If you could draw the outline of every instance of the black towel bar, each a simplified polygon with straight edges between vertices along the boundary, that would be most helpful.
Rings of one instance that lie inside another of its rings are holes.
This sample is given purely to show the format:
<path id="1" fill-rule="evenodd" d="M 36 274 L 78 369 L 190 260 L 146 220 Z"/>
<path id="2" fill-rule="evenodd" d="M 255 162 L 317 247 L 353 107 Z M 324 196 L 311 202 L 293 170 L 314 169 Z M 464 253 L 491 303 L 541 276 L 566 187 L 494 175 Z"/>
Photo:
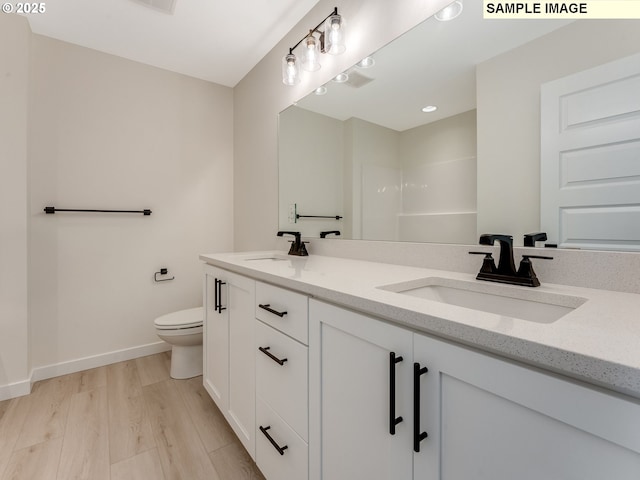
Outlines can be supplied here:
<path id="1" fill-rule="evenodd" d="M 150 209 L 140 210 L 109 210 L 87 209 L 62 209 L 54 207 L 45 207 L 43 211 L 47 214 L 54 214 L 57 212 L 86 212 L 109 213 L 138 213 L 142 214 L 146 216 L 151 215 L 152 211 Z"/>
<path id="2" fill-rule="evenodd" d="M 296 219 L 305 218 L 323 218 L 339 220 L 343 218 L 343 217 L 338 215 L 332 216 L 328 216 L 308 215 L 302 215 L 296 214 Z"/>

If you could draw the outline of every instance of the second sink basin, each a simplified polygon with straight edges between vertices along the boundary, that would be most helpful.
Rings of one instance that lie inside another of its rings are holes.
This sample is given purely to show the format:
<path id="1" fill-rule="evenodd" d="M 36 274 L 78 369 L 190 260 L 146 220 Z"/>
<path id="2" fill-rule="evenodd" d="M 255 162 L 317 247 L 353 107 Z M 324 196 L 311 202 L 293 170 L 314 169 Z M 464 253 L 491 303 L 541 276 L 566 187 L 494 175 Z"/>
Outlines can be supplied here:
<path id="1" fill-rule="evenodd" d="M 586 302 L 584 298 L 534 290 L 524 287 L 515 287 L 464 281 L 437 277 L 428 277 L 423 279 L 378 287 L 384 290 L 395 292 L 400 294 L 500 315 L 540 323 L 552 323 Z"/>

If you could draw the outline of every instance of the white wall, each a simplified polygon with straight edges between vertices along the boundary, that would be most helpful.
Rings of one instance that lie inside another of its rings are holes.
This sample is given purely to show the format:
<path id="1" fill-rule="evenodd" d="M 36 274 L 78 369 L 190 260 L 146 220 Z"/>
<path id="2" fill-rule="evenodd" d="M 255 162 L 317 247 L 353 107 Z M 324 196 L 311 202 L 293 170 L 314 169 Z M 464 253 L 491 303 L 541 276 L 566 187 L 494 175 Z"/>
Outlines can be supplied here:
<path id="1" fill-rule="evenodd" d="M 234 89 L 234 131 L 235 135 L 234 164 L 234 245 L 236 250 L 245 250 L 273 248 L 277 243 L 275 234 L 278 228 L 277 135 L 277 117 L 278 113 L 328 80 L 428 17 L 447 4 L 449 0 L 409 0 L 392 4 L 387 0 L 342 0 L 336 1 L 320 0 L 317 5 Z M 324 56 L 321 70 L 309 74 L 296 87 L 288 87 L 282 84 L 280 71 L 282 58 L 295 43 L 332 10 L 336 5 L 348 22 L 347 51 L 338 57 Z"/>
<path id="2" fill-rule="evenodd" d="M 82 366 L 123 355 L 145 351 L 139 348 L 159 342 L 153 327 L 154 317 L 180 309 L 202 305 L 201 270 L 198 253 L 232 250 L 232 221 L 233 101 L 231 89 L 34 34 L 31 44 L 31 69 L 29 123 L 29 162 L 31 240 L 29 246 L 30 338 L 35 379 L 74 370 Z M 153 215 L 60 213 L 45 215 L 42 208 L 49 205 L 61 208 L 100 209 L 152 209 Z M 155 284 L 153 273 L 165 266 L 176 280 Z"/>
<path id="3" fill-rule="evenodd" d="M 640 31 L 637 20 L 593 21 L 586 20 L 572 23 L 530 43 L 482 63 L 477 67 L 478 155 L 478 230 L 485 233 L 508 233 L 514 235 L 514 243 L 522 245 L 523 233 L 538 231 L 540 223 L 540 84 L 608 62 L 640 51 Z"/>
<path id="4" fill-rule="evenodd" d="M 0 400 L 28 393 L 29 387 L 28 305 L 27 282 L 27 245 L 28 235 L 27 212 L 27 131 L 28 67 L 30 31 L 26 19 L 18 16 L 2 14 L 0 18 Z"/>

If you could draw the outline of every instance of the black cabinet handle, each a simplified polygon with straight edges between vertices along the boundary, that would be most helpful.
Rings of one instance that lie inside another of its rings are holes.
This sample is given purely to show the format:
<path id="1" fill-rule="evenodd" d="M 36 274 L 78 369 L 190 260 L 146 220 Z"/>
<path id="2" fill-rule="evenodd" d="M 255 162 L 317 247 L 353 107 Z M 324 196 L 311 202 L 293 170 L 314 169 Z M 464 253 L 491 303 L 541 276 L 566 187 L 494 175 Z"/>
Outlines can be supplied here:
<path id="1" fill-rule="evenodd" d="M 226 283 L 216 278 L 215 281 L 215 303 L 214 307 L 217 312 L 220 313 L 224 310 L 227 310 L 225 309 L 227 308 L 222 306 L 222 298 L 221 287 L 222 285 L 226 285 Z"/>
<path id="2" fill-rule="evenodd" d="M 264 427 L 260 426 L 259 428 L 260 430 L 266 437 L 272 445 L 280 454 L 280 455 L 284 455 L 285 451 L 288 447 L 287 445 L 280 447 L 276 442 L 269 434 L 267 431 L 272 427 L 270 426 Z"/>
<path id="3" fill-rule="evenodd" d="M 214 283 L 214 310 L 219 313 L 219 284 L 218 286 L 219 281 L 216 277 Z"/>
<path id="4" fill-rule="evenodd" d="M 281 359 L 278 358 L 269 352 L 270 348 L 271 347 L 260 347 L 257 349 L 263 353 L 273 360 L 275 362 L 282 366 L 286 362 L 288 361 L 287 358 Z"/>
<path id="5" fill-rule="evenodd" d="M 271 308 L 270 309 L 270 304 L 259 304 L 259 307 L 271 313 L 280 317 L 282 317 L 288 313 L 286 311 L 282 312 L 277 311 Z"/>
<path id="6" fill-rule="evenodd" d="M 390 363 L 389 367 L 390 383 L 389 387 L 390 395 L 389 407 L 390 409 L 389 415 L 390 433 L 391 435 L 395 435 L 396 425 L 403 421 L 402 416 L 396 417 L 396 390 L 395 385 L 396 381 L 396 364 L 404 360 L 402 356 L 396 357 L 395 352 L 390 352 Z"/>
<path id="7" fill-rule="evenodd" d="M 420 385 L 420 379 L 422 375 L 428 372 L 427 367 L 420 367 L 420 364 L 416 362 L 414 365 L 414 426 L 413 430 L 414 442 L 414 452 L 420 452 L 420 442 L 429 436 L 426 431 L 422 432 L 420 430 L 420 400 L 421 396 Z"/>

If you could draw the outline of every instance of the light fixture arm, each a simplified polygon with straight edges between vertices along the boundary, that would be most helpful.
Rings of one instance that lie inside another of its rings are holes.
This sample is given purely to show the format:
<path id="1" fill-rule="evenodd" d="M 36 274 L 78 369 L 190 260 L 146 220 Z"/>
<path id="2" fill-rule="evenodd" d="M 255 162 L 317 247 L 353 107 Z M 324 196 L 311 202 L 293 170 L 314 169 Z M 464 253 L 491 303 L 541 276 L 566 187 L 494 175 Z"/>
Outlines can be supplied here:
<path id="1" fill-rule="evenodd" d="M 338 15 L 338 8 L 334 6 L 334 10 L 328 15 L 314 28 L 309 31 L 309 34 L 306 35 L 296 43 L 293 47 L 288 50 L 291 55 L 295 49 L 310 35 L 315 32 L 319 33 L 321 36 L 320 40 L 322 45 L 324 44 L 323 38 L 324 32 L 320 31 L 319 29 L 324 23 L 327 19 L 334 15 Z"/>

